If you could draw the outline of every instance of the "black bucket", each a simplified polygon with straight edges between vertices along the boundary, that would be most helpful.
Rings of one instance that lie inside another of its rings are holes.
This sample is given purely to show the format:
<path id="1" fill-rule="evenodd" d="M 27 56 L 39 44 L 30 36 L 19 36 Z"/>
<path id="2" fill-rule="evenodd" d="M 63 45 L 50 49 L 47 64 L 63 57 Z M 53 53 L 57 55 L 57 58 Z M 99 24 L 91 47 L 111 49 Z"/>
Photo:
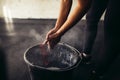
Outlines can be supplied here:
<path id="1" fill-rule="evenodd" d="M 47 47 L 48 46 L 44 46 L 44 50 L 42 49 L 41 49 L 40 45 L 36 45 L 30 48 L 25 52 L 24 57 L 25 62 L 27 63 L 30 71 L 31 79 L 32 80 L 72 80 L 72 77 L 74 69 L 78 66 L 82 59 L 81 54 L 74 48 L 66 44 L 60 43 L 56 45 L 55 48 L 49 51 Z"/>

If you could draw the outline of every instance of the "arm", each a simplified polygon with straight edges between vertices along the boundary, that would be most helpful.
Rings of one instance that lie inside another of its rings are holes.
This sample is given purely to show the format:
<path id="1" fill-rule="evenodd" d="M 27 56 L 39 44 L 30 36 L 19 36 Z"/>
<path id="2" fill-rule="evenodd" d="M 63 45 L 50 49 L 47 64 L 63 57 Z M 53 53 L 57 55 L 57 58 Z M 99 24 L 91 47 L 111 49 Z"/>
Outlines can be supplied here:
<path id="1" fill-rule="evenodd" d="M 60 11 L 55 25 L 55 29 L 58 30 L 64 23 L 67 19 L 68 16 L 71 9 L 72 4 L 72 0 L 61 0 L 60 9 Z"/>
<path id="2" fill-rule="evenodd" d="M 55 27 L 48 32 L 46 36 L 46 40 L 42 43 L 46 44 L 50 39 L 51 34 L 52 35 L 55 36 L 55 34 L 63 24 L 64 24 L 68 17 L 69 13 L 71 9 L 72 4 L 72 0 L 61 0 L 60 9 L 60 11 L 56 22 Z M 53 42 L 53 41 L 54 40 L 50 41 Z M 48 39 L 49 39 L 49 40 L 48 41 Z"/>
<path id="3" fill-rule="evenodd" d="M 71 13 L 69 16 L 69 13 L 71 8 L 72 2 L 72 0 L 61 0 L 61 7 L 59 16 L 56 23 L 55 28 L 54 28 L 47 33 L 46 39 L 45 43 L 47 43 L 52 47 L 53 47 L 60 41 L 62 34 L 63 36 L 65 32 L 66 32 L 72 27 L 82 18 L 89 8 L 91 1 L 92 0 L 78 0 L 78 2 L 75 8 Z"/>
<path id="4" fill-rule="evenodd" d="M 66 21 L 56 33 L 59 35 L 62 35 L 66 32 L 78 22 L 85 14 L 88 10 L 90 6 L 91 2 L 91 0 L 78 0 L 78 2 L 75 8 L 72 12 L 68 17 Z"/>

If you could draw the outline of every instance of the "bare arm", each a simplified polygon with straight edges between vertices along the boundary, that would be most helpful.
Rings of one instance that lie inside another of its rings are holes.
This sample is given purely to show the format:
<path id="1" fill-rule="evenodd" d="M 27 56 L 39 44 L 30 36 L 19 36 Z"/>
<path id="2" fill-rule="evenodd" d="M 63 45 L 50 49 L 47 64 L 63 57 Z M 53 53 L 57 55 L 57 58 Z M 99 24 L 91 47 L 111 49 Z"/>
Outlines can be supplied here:
<path id="1" fill-rule="evenodd" d="M 76 6 L 69 16 L 68 17 L 66 21 L 57 32 L 57 34 L 62 35 L 72 27 L 74 26 L 72 25 L 75 25 L 85 14 L 89 8 L 91 3 L 91 0 L 78 0 L 78 2 Z"/>
<path id="2" fill-rule="evenodd" d="M 56 23 L 55 27 L 57 31 L 61 26 L 62 26 L 67 19 L 68 16 L 71 9 L 72 4 L 72 0 L 61 0 L 60 9 L 60 10 Z"/>
<path id="3" fill-rule="evenodd" d="M 60 40 L 62 35 L 66 32 L 78 22 L 85 14 L 89 8 L 91 1 L 92 0 L 78 0 L 78 2 L 75 8 L 71 13 L 70 15 L 69 13 L 71 8 L 72 2 L 72 0 L 61 0 L 61 7 L 59 16 L 56 23 L 55 28 L 51 29 L 47 34 L 45 43 L 47 43 L 52 47 L 54 47 Z"/>
<path id="4" fill-rule="evenodd" d="M 55 33 L 61 28 L 62 25 L 65 23 L 66 20 L 67 20 L 69 13 L 71 9 L 71 6 L 72 6 L 72 0 L 61 0 L 61 4 L 60 4 L 60 11 L 55 25 L 55 27 L 48 32 L 46 36 L 46 40 L 43 43 L 47 43 L 49 41 L 49 42 L 55 42 L 55 40 L 51 40 L 51 39 L 54 39 L 54 37 L 56 37 L 56 34 Z M 58 39 L 57 41 L 59 41 Z M 54 36 L 52 37 L 52 36 Z M 51 37 L 51 38 L 50 38 Z M 51 40 L 51 41 L 50 40 Z"/>

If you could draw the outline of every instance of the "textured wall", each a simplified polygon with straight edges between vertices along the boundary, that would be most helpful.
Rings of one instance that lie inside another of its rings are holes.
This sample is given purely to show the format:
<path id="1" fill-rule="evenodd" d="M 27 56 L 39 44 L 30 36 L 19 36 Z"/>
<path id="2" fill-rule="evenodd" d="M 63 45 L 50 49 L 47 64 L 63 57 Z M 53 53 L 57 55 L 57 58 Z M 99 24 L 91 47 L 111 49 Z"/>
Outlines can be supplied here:
<path id="1" fill-rule="evenodd" d="M 1 3 L 2 1 L 2 4 L 0 4 L 0 11 L 4 13 L 5 12 L 6 14 L 10 13 L 8 14 L 15 18 L 44 18 L 42 17 L 46 18 L 44 17 L 49 18 L 53 18 L 57 16 L 58 12 L 59 11 L 57 11 L 59 7 L 58 3 L 59 5 L 59 0 L 48 0 L 50 1 L 46 0 L 0 0 Z M 1 12 L 0 15 L 1 16 L 3 17 L 3 15 Z"/>
<path id="2" fill-rule="evenodd" d="M 4 17 L 7 16 L 5 17 L 20 18 L 57 18 L 59 10 L 60 0 L 0 0 L 0 17 Z M 76 4 L 77 0 L 73 0 L 73 7 L 72 7 L 73 9 Z"/>

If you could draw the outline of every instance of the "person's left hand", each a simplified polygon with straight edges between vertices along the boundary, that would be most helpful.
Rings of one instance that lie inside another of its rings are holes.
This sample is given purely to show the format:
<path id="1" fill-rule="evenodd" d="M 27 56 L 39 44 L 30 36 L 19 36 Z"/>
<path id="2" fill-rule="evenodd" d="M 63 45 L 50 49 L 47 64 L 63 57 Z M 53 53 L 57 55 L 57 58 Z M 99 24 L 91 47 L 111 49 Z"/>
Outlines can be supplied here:
<path id="1" fill-rule="evenodd" d="M 61 37 L 57 32 L 57 30 L 53 28 L 54 29 L 52 29 L 48 32 L 46 36 L 46 41 L 45 39 L 44 43 L 47 43 L 50 48 L 53 49 L 56 44 L 60 41 Z"/>

